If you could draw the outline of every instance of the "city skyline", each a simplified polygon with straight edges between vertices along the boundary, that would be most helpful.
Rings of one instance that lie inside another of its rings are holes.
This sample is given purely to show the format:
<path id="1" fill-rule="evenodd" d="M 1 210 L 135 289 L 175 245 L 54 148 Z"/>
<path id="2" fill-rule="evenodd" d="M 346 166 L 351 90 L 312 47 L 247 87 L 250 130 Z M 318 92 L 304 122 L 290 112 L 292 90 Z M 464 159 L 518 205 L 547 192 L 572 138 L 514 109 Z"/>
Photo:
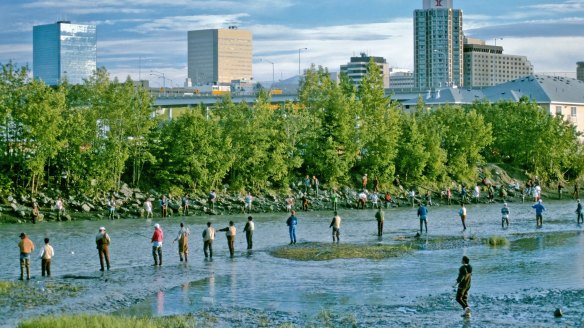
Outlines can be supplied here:
<path id="1" fill-rule="evenodd" d="M 150 79 L 153 85 L 162 85 L 162 81 L 149 76 L 149 70 L 162 71 L 176 85 L 181 85 L 187 75 L 187 31 L 208 28 L 226 28 L 232 24 L 254 33 L 253 67 L 254 78 L 259 81 L 271 81 L 274 67 L 276 80 L 290 78 L 298 73 L 299 59 L 303 70 L 311 63 L 328 67 L 330 71 L 338 71 L 340 66 L 361 52 L 386 58 L 391 67 L 413 69 L 413 11 L 422 8 L 422 0 L 371 0 L 359 2 L 343 3 L 328 0 L 316 2 L 284 0 L 200 1 L 178 0 L 165 4 L 151 0 L 97 0 L 90 3 L 79 0 L 52 0 L 12 2 L 0 0 L 0 62 L 5 63 L 10 60 L 21 65 L 28 64 L 32 69 L 32 25 L 49 24 L 65 18 L 73 23 L 97 25 L 98 50 L 97 65 L 108 69 L 112 75 L 124 80 L 129 75 L 136 79 Z M 469 37 L 485 39 L 489 45 L 497 41 L 507 54 L 524 55 L 533 63 L 536 73 L 553 72 L 567 72 L 575 76 L 576 62 L 584 60 L 584 0 L 532 0 L 502 1 L 454 0 L 454 6 L 464 11 L 464 32 Z"/>

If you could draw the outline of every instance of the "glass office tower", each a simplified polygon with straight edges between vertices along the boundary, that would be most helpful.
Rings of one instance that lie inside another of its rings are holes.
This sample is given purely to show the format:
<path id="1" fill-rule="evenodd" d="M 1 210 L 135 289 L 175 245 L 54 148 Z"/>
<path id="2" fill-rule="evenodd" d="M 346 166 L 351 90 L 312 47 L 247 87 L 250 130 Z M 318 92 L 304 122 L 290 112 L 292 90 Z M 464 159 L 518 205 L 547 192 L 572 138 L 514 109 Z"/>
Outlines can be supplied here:
<path id="1" fill-rule="evenodd" d="M 72 24 L 67 21 L 60 21 L 54 24 L 33 26 L 33 77 L 43 81 L 49 85 L 57 85 L 66 79 L 70 84 L 83 84 L 84 80 L 90 77 L 96 69 L 96 53 L 97 49 L 96 40 L 96 25 L 88 25 Z"/>
<path id="2" fill-rule="evenodd" d="M 464 43 L 463 24 L 463 10 L 453 9 L 453 0 L 423 0 L 423 9 L 414 11 L 414 56 L 415 86 L 422 89 L 452 86 L 463 86 L 463 47 Z"/>

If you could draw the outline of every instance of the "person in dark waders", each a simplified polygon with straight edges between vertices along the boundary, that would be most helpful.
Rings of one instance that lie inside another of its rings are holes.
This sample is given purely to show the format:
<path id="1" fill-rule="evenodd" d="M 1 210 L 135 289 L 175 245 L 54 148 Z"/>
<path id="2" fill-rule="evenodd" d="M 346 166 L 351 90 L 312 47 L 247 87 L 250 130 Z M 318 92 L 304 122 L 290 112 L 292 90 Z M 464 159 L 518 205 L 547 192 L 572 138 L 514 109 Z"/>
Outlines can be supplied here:
<path id="1" fill-rule="evenodd" d="M 472 267 L 470 264 L 470 259 L 466 256 L 462 256 L 462 265 L 459 269 L 459 273 L 456 282 L 455 287 L 458 286 L 456 296 L 456 300 L 462 307 L 464 311 L 463 317 L 470 318 L 471 314 L 471 310 L 468 304 L 468 293 L 471 286 L 472 272 Z"/>

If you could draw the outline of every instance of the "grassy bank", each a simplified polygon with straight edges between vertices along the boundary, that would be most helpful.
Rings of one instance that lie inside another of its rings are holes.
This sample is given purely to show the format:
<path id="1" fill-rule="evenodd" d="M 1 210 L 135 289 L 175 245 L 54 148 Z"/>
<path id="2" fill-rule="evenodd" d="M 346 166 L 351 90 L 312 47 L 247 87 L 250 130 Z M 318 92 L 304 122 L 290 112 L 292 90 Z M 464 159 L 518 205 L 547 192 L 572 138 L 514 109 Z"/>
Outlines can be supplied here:
<path id="1" fill-rule="evenodd" d="M 362 244 L 341 244 L 309 243 L 305 243 L 291 246 L 284 246 L 273 249 L 270 253 L 273 257 L 284 258 L 299 261 L 321 261 L 337 259 L 354 259 L 358 258 L 379 260 L 393 257 L 397 257 L 410 252 L 411 248 L 407 245 L 384 245 L 378 244 L 372 245 Z"/>
<path id="2" fill-rule="evenodd" d="M 39 306 L 54 304 L 60 302 L 63 298 L 75 296 L 82 290 L 80 286 L 55 282 L 49 282 L 42 284 L 30 284 L 22 282 L 17 283 L 15 282 L 0 281 L 0 304 L 4 304 L 0 313 L 4 310 L 8 310 L 18 308 L 31 308 Z"/>
<path id="3" fill-rule="evenodd" d="M 104 327 L 113 328 L 148 328 L 171 327 L 175 328 L 184 327 L 205 327 L 212 326 L 211 323 L 203 324 L 198 323 L 195 317 L 189 315 L 183 316 L 178 316 L 154 318 L 142 318 L 107 315 L 68 315 L 66 316 L 52 316 L 35 318 L 21 322 L 18 327 L 23 328 L 75 328 L 79 327 L 92 328 L 100 328 Z"/>

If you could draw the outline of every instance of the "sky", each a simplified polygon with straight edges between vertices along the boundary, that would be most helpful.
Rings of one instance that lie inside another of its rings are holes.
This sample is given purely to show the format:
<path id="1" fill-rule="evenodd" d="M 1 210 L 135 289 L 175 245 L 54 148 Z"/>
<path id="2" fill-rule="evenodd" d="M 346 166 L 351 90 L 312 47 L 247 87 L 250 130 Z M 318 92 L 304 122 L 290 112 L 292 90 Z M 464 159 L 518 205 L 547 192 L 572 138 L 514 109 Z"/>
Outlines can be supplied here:
<path id="1" fill-rule="evenodd" d="M 338 71 L 340 65 L 362 52 L 386 58 L 391 67 L 413 69 L 413 10 L 422 8 L 423 0 L 171 0 L 0 0 L 0 63 L 12 62 L 32 67 L 32 29 L 34 25 L 50 24 L 60 20 L 68 20 L 73 23 L 97 25 L 97 66 L 106 68 L 112 76 L 123 80 L 127 77 L 149 79 L 153 86 L 162 85 L 162 78 L 155 76 L 164 73 L 167 86 L 182 86 L 187 75 L 187 30 L 223 28 L 233 25 L 253 32 L 253 76 L 256 81 L 271 81 L 273 68 L 276 81 L 298 75 L 299 56 L 302 70 L 311 64 L 326 67 L 331 71 Z M 535 73 L 562 73 L 574 78 L 577 61 L 584 61 L 584 0 L 454 0 L 454 8 L 463 10 L 463 28 L 466 36 L 483 39 L 489 44 L 504 46 L 504 53 L 527 56 L 534 66 Z"/>

